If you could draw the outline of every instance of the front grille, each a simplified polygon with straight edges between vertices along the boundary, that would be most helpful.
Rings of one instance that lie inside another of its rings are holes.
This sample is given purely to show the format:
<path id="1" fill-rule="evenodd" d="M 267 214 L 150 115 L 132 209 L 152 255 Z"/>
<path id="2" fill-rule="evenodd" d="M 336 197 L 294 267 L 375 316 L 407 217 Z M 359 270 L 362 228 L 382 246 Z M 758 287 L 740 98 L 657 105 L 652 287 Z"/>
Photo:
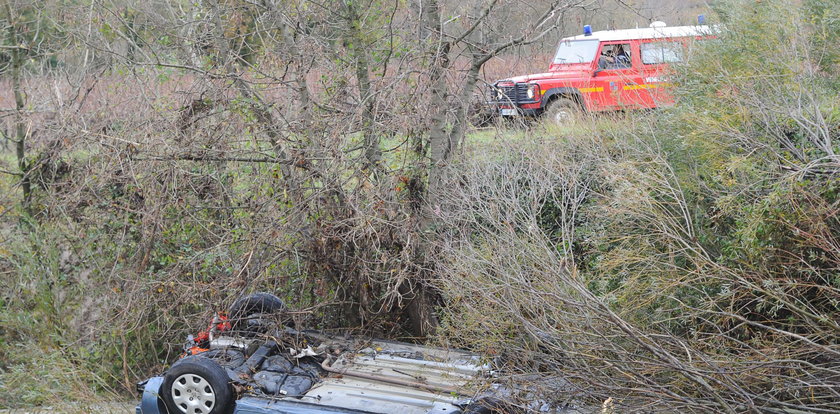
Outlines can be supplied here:
<path id="1" fill-rule="evenodd" d="M 501 104 L 509 104 L 532 103 L 537 101 L 527 98 L 527 89 L 528 85 L 525 83 L 509 83 L 497 82 L 492 88 L 491 86 L 489 101 Z"/>

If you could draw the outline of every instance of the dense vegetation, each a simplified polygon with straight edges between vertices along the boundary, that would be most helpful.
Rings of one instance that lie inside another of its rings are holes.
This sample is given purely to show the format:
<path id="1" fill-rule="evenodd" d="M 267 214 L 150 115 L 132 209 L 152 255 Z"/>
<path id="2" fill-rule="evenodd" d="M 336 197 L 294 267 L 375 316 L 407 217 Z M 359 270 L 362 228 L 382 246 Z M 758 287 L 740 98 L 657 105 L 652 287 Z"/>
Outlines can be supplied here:
<path id="1" fill-rule="evenodd" d="M 687 412 L 837 412 L 840 408 L 840 158 L 840 8 L 836 0 L 738 0 L 716 4 L 717 39 L 695 44 L 675 75 L 679 106 L 652 112 L 582 118 L 572 126 L 476 129 L 468 125 L 475 90 L 499 54 L 510 60 L 517 48 L 553 35 L 572 15 L 589 13 L 586 2 L 353 2 L 330 8 L 316 1 L 219 2 L 162 1 L 132 8 L 119 3 L 6 2 L 0 16 L 5 35 L 0 52 L 0 150 L 0 408 L 130 396 L 134 382 L 166 365 L 180 350 L 180 341 L 242 293 L 267 289 L 286 299 L 300 325 L 470 348 L 500 361 L 500 371 L 513 387 L 536 389 L 549 397 L 627 412 L 661 408 Z M 512 20 L 526 6 L 533 20 Z"/>

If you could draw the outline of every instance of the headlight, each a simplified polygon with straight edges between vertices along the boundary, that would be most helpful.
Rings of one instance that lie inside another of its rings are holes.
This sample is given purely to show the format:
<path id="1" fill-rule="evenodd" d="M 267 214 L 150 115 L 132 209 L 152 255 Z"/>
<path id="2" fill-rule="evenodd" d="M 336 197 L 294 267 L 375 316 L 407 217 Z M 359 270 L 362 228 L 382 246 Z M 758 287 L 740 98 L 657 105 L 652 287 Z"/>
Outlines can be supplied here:
<path id="1" fill-rule="evenodd" d="M 527 95 L 528 99 L 535 99 L 535 97 L 539 97 L 540 89 L 539 85 L 537 84 L 530 84 L 528 87 L 527 91 Z"/>

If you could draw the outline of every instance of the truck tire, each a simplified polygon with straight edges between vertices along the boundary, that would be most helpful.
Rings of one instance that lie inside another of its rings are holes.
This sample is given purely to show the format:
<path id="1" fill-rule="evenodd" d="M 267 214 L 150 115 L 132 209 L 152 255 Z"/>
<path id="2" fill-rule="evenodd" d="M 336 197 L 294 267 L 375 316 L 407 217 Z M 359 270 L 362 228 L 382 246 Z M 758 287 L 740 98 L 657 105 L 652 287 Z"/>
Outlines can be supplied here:
<path id="1" fill-rule="evenodd" d="M 264 324 L 263 317 L 267 316 L 283 314 L 287 309 L 283 301 L 276 296 L 265 292 L 261 292 L 241 297 L 234 302 L 230 309 L 228 314 L 231 326 L 233 332 L 247 336 L 251 334 L 262 333 L 269 327 Z M 283 318 L 282 323 L 293 328 L 293 322 L 288 318 Z"/>
<path id="2" fill-rule="evenodd" d="M 567 126 L 573 124 L 581 113 L 581 108 L 579 104 L 573 100 L 568 98 L 558 98 L 549 102 L 543 114 L 543 116 L 546 121 L 559 126 Z"/>
<path id="3" fill-rule="evenodd" d="M 160 389 L 160 395 L 169 413 L 178 414 L 229 414 L 233 412 L 234 393 L 229 381 L 228 373 L 221 366 L 212 360 L 199 355 L 184 358 L 176 362 L 166 373 Z"/>

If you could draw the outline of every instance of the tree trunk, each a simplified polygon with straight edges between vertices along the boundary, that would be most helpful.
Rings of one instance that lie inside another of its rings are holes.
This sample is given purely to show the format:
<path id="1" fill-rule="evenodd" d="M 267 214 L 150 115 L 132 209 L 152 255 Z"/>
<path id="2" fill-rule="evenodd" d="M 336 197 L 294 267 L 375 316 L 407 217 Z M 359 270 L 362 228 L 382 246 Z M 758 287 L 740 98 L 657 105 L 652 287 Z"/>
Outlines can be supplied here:
<path id="1" fill-rule="evenodd" d="M 405 310 L 412 332 L 415 336 L 422 337 L 430 335 L 438 325 L 434 310 L 436 294 L 432 287 L 426 258 L 433 252 L 430 237 L 434 231 L 435 215 L 435 195 L 440 189 L 443 180 L 444 168 L 452 151 L 452 147 L 447 130 L 448 99 L 449 95 L 445 76 L 450 64 L 449 56 L 451 44 L 443 39 L 438 0 L 429 0 L 422 4 L 421 13 L 424 20 L 423 25 L 429 35 L 428 43 L 434 50 L 430 60 L 429 74 L 431 99 L 430 104 L 431 109 L 428 142 L 428 149 L 430 160 L 427 172 L 428 184 L 421 191 L 420 199 L 424 201 L 417 211 L 417 230 L 419 234 L 414 260 L 418 269 L 413 280 L 405 281 L 399 288 L 400 294 L 408 300 Z M 419 150 L 421 158 L 426 156 L 426 145 L 421 145 Z"/>
<path id="2" fill-rule="evenodd" d="M 371 171 L 375 171 L 381 163 L 381 153 L 379 135 L 373 130 L 374 122 L 375 97 L 371 90 L 370 71 L 370 66 L 367 48 L 363 41 L 362 22 L 357 10 L 358 5 L 354 2 L 345 2 L 347 17 L 348 34 L 349 48 L 354 59 L 355 73 L 358 86 L 360 102 L 363 108 L 362 117 L 362 126 L 364 137 L 364 152 L 367 166 Z"/>
<path id="3" fill-rule="evenodd" d="M 30 167 L 26 159 L 26 130 L 25 123 L 22 111 L 25 105 L 21 83 L 21 72 L 23 64 L 23 59 L 15 25 L 15 21 L 11 7 L 8 1 L 5 4 L 5 9 L 9 24 L 7 30 L 8 43 L 11 47 L 11 60 L 10 64 L 11 68 L 12 87 L 14 94 L 16 107 L 15 118 L 15 138 L 14 140 L 18 165 L 21 175 L 21 185 L 23 196 L 22 205 L 27 214 L 31 214 L 31 190 Z"/>
<path id="4" fill-rule="evenodd" d="M 469 36 L 480 21 L 487 17 L 497 0 L 487 4 L 474 26 L 452 40 L 444 35 L 438 0 L 428 0 L 422 4 L 423 24 L 429 35 L 429 45 L 434 49 L 429 70 L 431 88 L 429 138 L 429 150 L 428 185 L 423 195 L 424 203 L 419 210 L 418 227 L 421 234 L 416 259 L 422 269 L 431 269 L 425 258 L 434 253 L 432 244 L 439 207 L 437 195 L 446 190 L 449 162 L 458 150 L 466 133 L 468 108 L 482 65 L 499 50 L 473 54 L 464 84 L 457 85 L 456 91 L 451 91 L 445 75 L 451 68 L 451 51 L 463 40 Z M 414 283 L 400 287 L 411 298 L 407 310 L 412 327 L 417 335 L 425 336 L 437 326 L 434 307 L 437 302 L 437 294 L 428 275 L 420 274 Z"/>

